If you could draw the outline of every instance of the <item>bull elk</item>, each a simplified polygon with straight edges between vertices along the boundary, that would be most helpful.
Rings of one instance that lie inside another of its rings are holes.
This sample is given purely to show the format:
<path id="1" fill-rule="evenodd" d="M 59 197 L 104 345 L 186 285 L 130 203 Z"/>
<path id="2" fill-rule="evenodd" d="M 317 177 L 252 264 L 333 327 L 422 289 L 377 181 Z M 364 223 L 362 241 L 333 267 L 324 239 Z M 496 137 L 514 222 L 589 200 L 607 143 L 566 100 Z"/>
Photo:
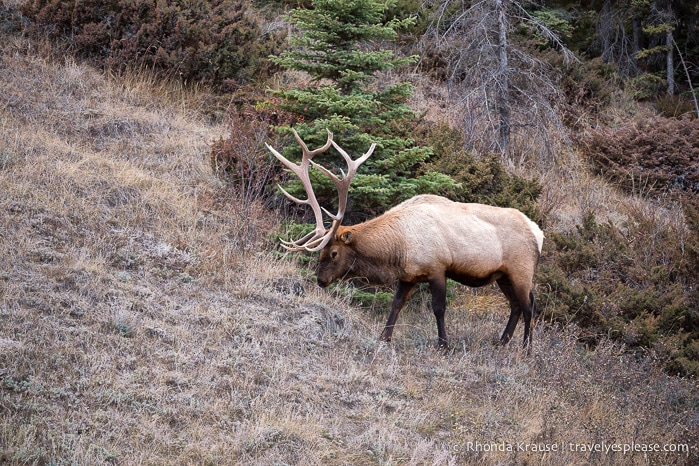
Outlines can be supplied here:
<path id="1" fill-rule="evenodd" d="M 532 290 L 533 278 L 545 237 L 538 226 L 518 210 L 473 203 L 459 203 L 434 195 L 418 195 L 394 207 L 380 216 L 360 224 L 351 226 L 341 226 L 347 203 L 349 187 L 357 169 L 374 151 L 375 145 L 355 161 L 334 142 L 329 130 L 326 145 L 311 151 L 294 130 L 294 135 L 303 152 L 302 161 L 298 165 L 289 161 L 273 148 L 266 145 L 275 157 L 299 177 L 307 193 L 307 200 L 298 199 L 280 188 L 285 195 L 295 202 L 310 206 L 315 216 L 316 228 L 309 234 L 295 241 L 282 241 L 284 247 L 291 251 L 320 251 L 320 261 L 317 272 L 317 283 L 324 288 L 340 278 L 360 277 L 372 284 L 398 284 L 392 303 L 391 312 L 381 335 L 382 340 L 390 341 L 398 315 L 418 283 L 428 282 L 432 298 L 432 307 L 437 323 L 439 346 L 447 347 L 447 338 L 444 322 L 447 278 L 472 287 L 479 287 L 496 282 L 510 303 L 510 316 L 500 341 L 508 343 L 522 314 L 524 318 L 524 346 L 531 342 L 530 326 L 537 307 Z M 321 207 L 313 191 L 308 171 L 310 163 L 331 179 L 339 194 L 338 212 L 334 215 Z M 331 145 L 342 155 L 348 166 L 347 172 L 338 177 L 327 169 L 312 161 L 313 157 L 328 150 Z M 332 218 L 332 225 L 328 231 L 323 223 L 323 211 Z"/>

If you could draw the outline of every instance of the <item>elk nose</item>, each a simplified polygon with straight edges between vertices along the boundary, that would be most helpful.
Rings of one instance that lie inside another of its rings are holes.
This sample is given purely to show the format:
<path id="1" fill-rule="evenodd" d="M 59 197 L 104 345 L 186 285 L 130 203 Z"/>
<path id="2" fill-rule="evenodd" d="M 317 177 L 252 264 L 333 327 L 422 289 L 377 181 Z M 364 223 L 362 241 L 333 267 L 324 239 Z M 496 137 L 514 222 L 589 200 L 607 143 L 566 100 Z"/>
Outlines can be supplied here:
<path id="1" fill-rule="evenodd" d="M 324 288 L 328 286 L 329 284 L 329 282 L 321 279 L 322 278 L 318 278 L 317 281 L 318 286 L 322 288 Z"/>

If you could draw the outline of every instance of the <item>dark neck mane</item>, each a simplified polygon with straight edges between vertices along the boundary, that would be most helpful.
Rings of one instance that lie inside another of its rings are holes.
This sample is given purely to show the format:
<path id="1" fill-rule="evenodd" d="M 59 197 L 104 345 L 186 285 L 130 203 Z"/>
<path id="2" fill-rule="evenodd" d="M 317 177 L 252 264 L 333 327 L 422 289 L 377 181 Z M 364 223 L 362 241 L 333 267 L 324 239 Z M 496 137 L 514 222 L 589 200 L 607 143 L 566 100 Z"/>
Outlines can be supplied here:
<path id="1" fill-rule="evenodd" d="M 351 230 L 356 242 L 354 249 L 356 256 L 351 270 L 353 276 L 367 279 L 371 284 L 393 284 L 402 274 L 405 261 L 403 243 L 399 240 L 402 236 L 382 222 L 382 224 L 377 223 L 380 218 L 353 227 Z"/>

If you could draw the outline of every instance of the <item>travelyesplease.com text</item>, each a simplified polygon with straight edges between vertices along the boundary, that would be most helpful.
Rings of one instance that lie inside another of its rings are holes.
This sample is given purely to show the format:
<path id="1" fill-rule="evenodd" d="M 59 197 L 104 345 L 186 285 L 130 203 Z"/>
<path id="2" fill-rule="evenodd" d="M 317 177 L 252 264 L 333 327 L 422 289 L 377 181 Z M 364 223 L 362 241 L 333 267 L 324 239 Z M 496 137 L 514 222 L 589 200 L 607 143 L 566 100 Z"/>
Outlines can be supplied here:
<path id="1" fill-rule="evenodd" d="M 536 443 L 518 442 L 514 443 L 502 442 L 480 442 L 476 441 L 452 446 L 453 453 L 482 452 L 539 452 L 543 453 L 552 452 L 609 453 L 631 454 L 640 453 L 664 453 L 671 452 L 689 455 L 690 449 L 689 444 L 668 444 L 631 442 L 627 443 L 586 443 L 558 442 L 548 443 L 542 442 Z"/>

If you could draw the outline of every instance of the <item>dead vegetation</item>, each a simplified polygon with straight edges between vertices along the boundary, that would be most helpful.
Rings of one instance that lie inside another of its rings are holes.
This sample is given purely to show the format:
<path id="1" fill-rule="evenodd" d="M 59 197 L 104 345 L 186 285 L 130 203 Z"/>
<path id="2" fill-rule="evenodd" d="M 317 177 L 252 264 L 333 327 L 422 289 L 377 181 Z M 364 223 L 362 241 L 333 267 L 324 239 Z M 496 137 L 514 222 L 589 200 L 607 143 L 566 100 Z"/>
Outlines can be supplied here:
<path id="1" fill-rule="evenodd" d="M 228 129 L 208 122 L 199 112 L 203 95 L 154 83 L 147 76 L 112 79 L 74 62 L 45 56 L 18 36 L 1 37 L 0 68 L 0 463 L 15 464 L 580 464 L 696 464 L 698 458 L 699 394 L 695 380 L 668 377 L 649 355 L 641 358 L 626 354 L 620 345 L 604 340 L 593 352 L 577 344 L 577 327 L 537 326 L 532 354 L 495 344 L 508 312 L 505 301 L 492 292 L 458 291 L 446 315 L 454 350 L 445 355 L 435 350 L 433 316 L 418 296 L 404 314 L 392 345 L 375 341 L 385 317 L 373 311 L 351 308 L 341 291 L 321 292 L 291 262 L 277 259 L 262 245 L 273 219 L 265 218 L 250 228 L 225 201 L 227 195 L 206 161 L 211 143 Z M 581 451 L 580 445 L 632 445 L 688 445 L 690 452 L 647 452 Z M 244 252 L 239 246 L 241 228 L 252 242 Z M 559 445 L 560 452 L 533 451 L 532 446 Z M 555 207 L 557 217 L 568 215 L 564 207 Z M 499 444 L 511 446 L 515 451 L 497 451 Z"/>

